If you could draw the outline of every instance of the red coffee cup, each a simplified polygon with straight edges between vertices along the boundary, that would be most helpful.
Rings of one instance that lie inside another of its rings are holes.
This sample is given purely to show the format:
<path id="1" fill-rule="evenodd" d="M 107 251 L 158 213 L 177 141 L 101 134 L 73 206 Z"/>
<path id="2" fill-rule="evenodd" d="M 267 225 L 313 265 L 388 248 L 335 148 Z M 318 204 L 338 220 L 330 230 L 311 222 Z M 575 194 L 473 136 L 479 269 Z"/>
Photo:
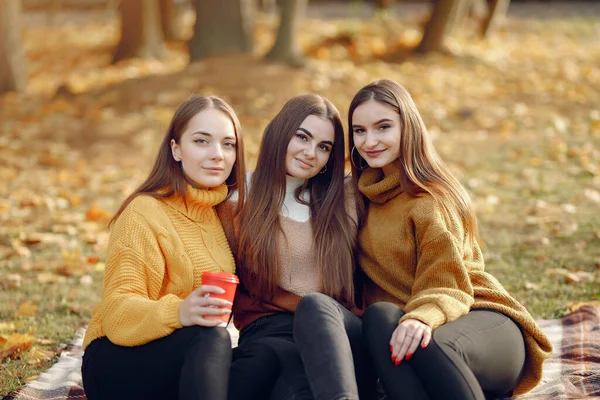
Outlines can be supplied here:
<path id="1" fill-rule="evenodd" d="M 232 303 L 234 299 L 236 290 L 239 283 L 239 279 L 236 275 L 226 272 L 205 272 L 201 274 L 202 285 L 210 285 L 217 286 L 225 290 L 225 293 L 221 294 L 211 293 L 206 295 L 208 296 L 216 298 L 224 299 Z M 230 313 L 220 315 L 208 315 L 204 317 L 207 319 L 214 319 L 222 321 L 219 326 L 226 326 L 230 319 Z M 225 308 L 231 310 L 231 307 L 218 307 L 221 308 Z"/>

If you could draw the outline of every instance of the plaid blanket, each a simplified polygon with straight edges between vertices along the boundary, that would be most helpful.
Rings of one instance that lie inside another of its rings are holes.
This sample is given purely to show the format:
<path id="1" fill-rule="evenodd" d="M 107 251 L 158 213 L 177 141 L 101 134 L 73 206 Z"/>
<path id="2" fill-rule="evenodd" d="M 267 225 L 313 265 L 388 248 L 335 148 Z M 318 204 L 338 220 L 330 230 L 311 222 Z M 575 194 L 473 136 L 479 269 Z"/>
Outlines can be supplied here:
<path id="1" fill-rule="evenodd" d="M 538 322 L 543 331 L 547 334 L 554 348 L 554 355 L 544 363 L 544 370 L 541 384 L 524 395 L 517 397 L 518 400 L 545 399 L 565 399 L 600 398 L 600 305 L 583 305 L 575 311 L 559 320 L 539 320 Z"/>
<path id="2" fill-rule="evenodd" d="M 560 320 L 538 320 L 540 326 L 548 336 L 554 347 L 554 356 L 545 362 L 542 382 L 532 391 L 514 400 L 576 399 L 596 397 L 600 398 L 600 306 L 585 305 Z M 62 352 L 58 362 L 36 380 L 28 384 L 18 391 L 8 395 L 3 400 L 86 400 L 82 385 L 81 372 L 81 361 L 83 352 L 81 346 L 85 330 L 81 329 L 76 334 L 71 344 Z M 237 344 L 237 333 L 230 323 L 230 332 L 234 346 Z"/>

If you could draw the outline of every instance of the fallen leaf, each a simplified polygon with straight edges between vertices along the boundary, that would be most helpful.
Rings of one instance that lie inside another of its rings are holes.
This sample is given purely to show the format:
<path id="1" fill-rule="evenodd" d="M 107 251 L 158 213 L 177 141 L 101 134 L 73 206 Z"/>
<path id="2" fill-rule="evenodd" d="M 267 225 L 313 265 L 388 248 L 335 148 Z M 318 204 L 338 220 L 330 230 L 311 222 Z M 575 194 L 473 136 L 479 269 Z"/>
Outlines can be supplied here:
<path id="1" fill-rule="evenodd" d="M 23 380 L 24 383 L 29 383 L 36 380 L 39 376 L 40 375 L 33 375 L 24 379 Z M 28 364 L 32 363 L 29 360 Z"/>
<path id="2" fill-rule="evenodd" d="M 112 217 L 113 216 L 110 212 L 100 209 L 101 208 L 92 207 L 87 211 L 86 216 L 86 220 L 89 221 L 96 221 L 94 222 L 103 221 L 109 221 Z"/>
<path id="3" fill-rule="evenodd" d="M 29 350 L 28 354 L 29 358 L 28 364 L 36 364 L 43 361 L 48 360 L 54 357 L 56 353 L 53 351 L 40 349 L 35 346 L 32 346 Z"/>
<path id="4" fill-rule="evenodd" d="M 30 258 L 31 256 L 31 251 L 25 246 L 23 244 L 20 240 L 16 239 L 11 239 L 10 242 L 13 248 L 21 257 L 26 258 Z"/>
<path id="5" fill-rule="evenodd" d="M 22 280 L 21 275 L 17 274 L 9 274 L 4 277 L 5 278 L 0 278 L 0 286 L 9 289 L 15 289 L 20 287 L 21 286 L 21 282 Z"/>
<path id="6" fill-rule="evenodd" d="M 16 330 L 16 324 L 15 326 L 14 322 L 0 322 L 0 332 L 5 332 L 12 331 Z M 2 345 L 1 343 L 0 346 Z"/>
<path id="7" fill-rule="evenodd" d="M 35 339 L 32 335 L 15 333 L 7 336 L 4 336 L 5 342 L 3 346 L 0 350 L 0 360 L 4 361 L 6 358 L 13 359 L 17 358 L 21 352 L 30 348 Z"/>
<path id="8" fill-rule="evenodd" d="M 15 315 L 16 316 L 23 316 L 32 317 L 36 314 L 38 306 L 34 304 L 30 301 L 26 301 L 20 305 Z"/>
<path id="9" fill-rule="evenodd" d="M 61 276 L 51 272 L 43 272 L 37 275 L 37 280 L 38 282 L 43 284 L 54 283 L 61 283 L 67 280 L 65 276 Z"/>

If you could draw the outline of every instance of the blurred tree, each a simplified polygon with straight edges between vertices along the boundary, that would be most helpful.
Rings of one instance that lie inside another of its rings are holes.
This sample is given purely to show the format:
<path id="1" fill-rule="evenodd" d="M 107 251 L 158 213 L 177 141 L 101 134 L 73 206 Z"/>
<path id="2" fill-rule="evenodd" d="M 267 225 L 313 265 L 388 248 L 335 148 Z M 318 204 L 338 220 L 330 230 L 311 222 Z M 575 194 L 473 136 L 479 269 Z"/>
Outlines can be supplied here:
<path id="1" fill-rule="evenodd" d="M 454 29 L 467 13 L 471 4 L 471 0 L 436 0 L 434 6 L 431 17 L 425 26 L 422 40 L 415 51 L 425 53 L 434 51 L 441 52 L 449 52 L 446 43 L 447 36 L 451 34 Z"/>
<path id="2" fill-rule="evenodd" d="M 508 8 L 510 4 L 510 0 L 492 0 L 491 3 L 488 15 L 484 20 L 482 27 L 481 32 L 482 37 L 486 38 L 494 32 L 502 22 L 506 15 Z"/>
<path id="3" fill-rule="evenodd" d="M 261 11 L 264 11 L 269 12 L 275 9 L 276 1 L 274 0 L 258 0 L 258 6 Z"/>
<path id="4" fill-rule="evenodd" d="M 275 43 L 269 52 L 266 54 L 266 58 L 271 61 L 280 62 L 287 64 L 293 67 L 302 67 L 305 63 L 305 59 L 300 47 L 297 35 L 298 27 L 305 14 L 308 0 L 280 0 L 280 21 L 278 33 Z"/>
<path id="5" fill-rule="evenodd" d="M 11 91 L 25 91 L 27 83 L 27 71 L 22 40 L 20 16 L 21 17 L 21 0 L 0 0 L 0 93 Z"/>
<path id="6" fill-rule="evenodd" d="M 127 0 L 121 2 L 120 8 L 121 18 L 121 38 L 114 56 L 113 62 L 131 58 L 163 58 L 166 54 L 166 49 L 163 36 L 159 12 L 159 5 L 158 0 Z"/>
<path id="7" fill-rule="evenodd" d="M 182 26 L 181 19 L 188 4 L 186 0 L 159 0 L 161 25 L 164 37 L 166 41 L 181 40 L 182 38 L 182 32 L 181 28 Z"/>
<path id="8" fill-rule="evenodd" d="M 375 5 L 376 9 L 382 10 L 384 9 L 388 9 L 395 4 L 395 0 L 375 0 Z"/>
<path id="9" fill-rule="evenodd" d="M 196 20 L 194 26 L 194 34 L 189 44 L 190 58 L 193 61 L 213 56 L 250 52 L 252 48 L 252 21 L 251 17 L 253 0 L 195 0 Z"/>

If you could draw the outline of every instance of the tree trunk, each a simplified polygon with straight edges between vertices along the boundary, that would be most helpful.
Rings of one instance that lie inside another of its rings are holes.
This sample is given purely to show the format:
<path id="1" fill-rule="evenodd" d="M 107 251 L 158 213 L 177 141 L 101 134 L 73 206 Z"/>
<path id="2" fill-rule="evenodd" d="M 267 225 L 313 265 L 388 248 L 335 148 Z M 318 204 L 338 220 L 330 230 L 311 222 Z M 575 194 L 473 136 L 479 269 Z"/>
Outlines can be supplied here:
<path id="1" fill-rule="evenodd" d="M 275 9 L 276 1 L 274 0 L 258 0 L 258 6 L 261 11 L 266 12 L 270 12 L 274 10 Z"/>
<path id="2" fill-rule="evenodd" d="M 425 26 L 423 37 L 421 42 L 417 48 L 417 52 L 423 53 L 432 52 L 449 52 L 445 42 L 447 36 L 451 34 L 457 24 L 461 21 L 468 11 L 470 0 L 436 0 L 432 14 L 430 19 Z"/>
<path id="3" fill-rule="evenodd" d="M 280 0 L 280 25 L 275 43 L 271 50 L 266 54 L 266 58 L 271 61 L 281 62 L 293 67 L 304 67 L 305 61 L 297 36 L 297 31 L 302 19 L 305 14 L 308 0 Z"/>
<path id="4" fill-rule="evenodd" d="M 157 0 L 124 0 L 121 4 L 121 38 L 114 56 L 114 62 L 130 58 L 155 58 L 160 59 L 166 57 L 166 48 L 164 42 L 159 13 L 159 5 Z"/>
<path id="5" fill-rule="evenodd" d="M 469 8 L 469 16 L 478 21 L 480 21 L 487 18 L 489 12 L 487 2 L 486 0 L 471 0 L 471 4 Z"/>
<path id="6" fill-rule="evenodd" d="M 11 91 L 18 91 L 22 92 L 26 90 L 27 80 L 27 71 L 22 38 L 20 17 L 21 11 L 21 4 L 20 0 L 0 0 L 0 93 Z"/>
<path id="7" fill-rule="evenodd" d="M 390 8 L 394 5 L 395 1 L 396 0 L 375 0 L 375 5 L 376 9 L 381 10 L 386 10 Z"/>
<path id="8" fill-rule="evenodd" d="M 483 24 L 481 32 L 481 36 L 485 38 L 492 34 L 502 22 L 505 19 L 508 8 L 510 4 L 510 0 L 492 0 L 489 13 Z"/>
<path id="9" fill-rule="evenodd" d="M 190 60 L 194 61 L 214 56 L 245 53 L 250 52 L 252 48 L 252 0 L 196 0 L 196 21 L 194 27 L 194 34 L 189 44 L 190 54 Z"/>
<path id="10" fill-rule="evenodd" d="M 182 40 L 182 35 L 183 37 L 181 26 L 182 26 L 181 19 L 186 7 L 186 2 L 174 0 L 159 0 L 161 24 L 163 33 L 165 40 L 169 41 Z"/>

